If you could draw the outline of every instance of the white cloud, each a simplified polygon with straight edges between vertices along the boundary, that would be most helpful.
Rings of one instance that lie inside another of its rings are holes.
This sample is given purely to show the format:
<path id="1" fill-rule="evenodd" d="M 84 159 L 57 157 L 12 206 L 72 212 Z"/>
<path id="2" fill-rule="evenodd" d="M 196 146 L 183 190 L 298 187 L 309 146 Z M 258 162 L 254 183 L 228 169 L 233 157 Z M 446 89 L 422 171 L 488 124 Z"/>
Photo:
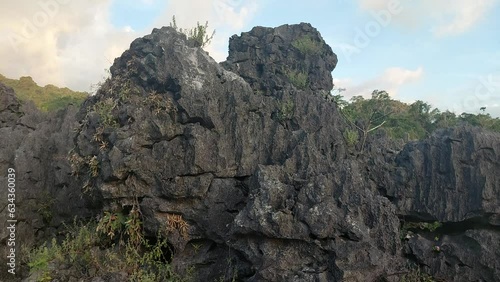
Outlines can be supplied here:
<path id="1" fill-rule="evenodd" d="M 128 46 L 133 38 L 137 36 L 134 32 L 116 28 L 110 24 L 108 12 L 110 4 L 110 0 L 93 0 L 84 2 L 78 1 L 47 0 L 33 1 L 22 0 L 20 1 L 3 1 L 0 5 L 1 9 L 10 13 L 4 13 L 0 21 L 0 26 L 5 27 L 2 31 L 0 37 L 0 73 L 13 78 L 17 78 L 24 75 L 31 75 L 36 82 L 42 85 L 53 84 L 60 86 L 65 86 L 78 90 L 89 90 L 91 84 L 98 82 L 115 57 L 119 56 Z"/>
<path id="2" fill-rule="evenodd" d="M 153 0 L 141 0 L 141 4 L 142 3 L 146 5 L 151 5 L 155 3 L 157 1 Z"/>
<path id="3" fill-rule="evenodd" d="M 354 83 L 352 79 L 346 78 L 334 78 L 334 86 L 341 88 L 346 88 L 346 91 L 341 94 L 348 99 L 354 96 L 361 95 L 367 98 L 370 97 L 373 90 L 385 90 L 393 97 L 397 96 L 400 88 L 405 85 L 419 80 L 424 75 L 424 71 L 422 67 L 420 67 L 414 70 L 405 69 L 398 67 L 391 67 L 384 70 L 382 74 L 372 79 L 358 83 Z"/>
<path id="4" fill-rule="evenodd" d="M 463 97 L 459 100 L 455 100 L 451 103 L 445 105 L 457 113 L 467 112 L 472 113 L 478 113 L 481 107 L 486 107 L 488 113 L 489 113 L 493 116 L 500 117 L 500 74 L 496 73 L 493 73 L 481 76 L 476 76 L 475 82 L 453 93 L 455 97 Z"/>
<path id="5" fill-rule="evenodd" d="M 454 35 L 462 33 L 467 31 L 480 21 L 484 16 L 494 5 L 498 3 L 496 0 L 477 0 L 473 1 L 467 0 L 455 0 L 451 6 L 447 0 L 447 5 L 442 5 L 442 11 L 440 14 L 440 18 L 441 24 L 433 30 L 435 35 L 439 36 Z M 443 2 L 443 0 L 439 0 L 438 2 Z M 433 1 L 434 4 L 437 1 Z"/>
<path id="6" fill-rule="evenodd" d="M 115 58 L 121 55 L 135 38 L 150 33 L 153 27 L 169 26 L 173 14 L 178 15 L 178 26 L 183 27 L 194 27 L 199 20 L 201 24 L 208 20 L 210 28 L 214 28 L 218 31 L 211 45 L 207 49 L 214 58 L 219 61 L 224 60 L 227 53 L 228 38 L 243 27 L 254 15 L 258 7 L 257 0 L 243 1 L 238 0 L 186 1 L 171 0 L 165 8 L 163 16 L 158 18 L 146 31 L 136 31 L 126 26 L 113 27 L 110 17 L 111 0 L 70 1 L 66 0 L 19 0 L 17 1 L 0 1 L 0 10 L 5 11 L 0 19 L 0 73 L 12 78 L 28 75 L 41 85 L 53 84 L 78 90 L 89 91 L 91 85 L 99 82 Z M 142 5 L 153 5 L 156 0 L 141 0 Z"/>
<path id="7" fill-rule="evenodd" d="M 362 9 L 371 10 L 380 10 L 385 8 L 387 4 L 387 1 L 385 0 L 358 0 L 359 4 L 359 5 Z"/>
<path id="8" fill-rule="evenodd" d="M 492 8 L 499 3 L 499 0 L 478 0 L 474 1 L 466 0 L 456 0 L 452 2 L 448 0 L 423 0 L 419 1 L 405 0 L 390 0 L 393 2 L 399 2 L 402 8 L 402 12 L 398 15 L 394 15 L 392 24 L 400 27 L 412 29 L 419 28 L 424 28 L 430 26 L 434 35 L 441 36 L 457 35 L 471 30 L 475 25 L 479 23 Z M 358 4 L 361 9 L 371 11 L 377 11 L 386 9 L 388 1 L 384 0 L 358 0 Z"/>
<path id="9" fill-rule="evenodd" d="M 125 32 L 135 32 L 135 31 L 132 27 L 127 25 L 128 26 L 124 26 L 122 30 Z"/>
<path id="10" fill-rule="evenodd" d="M 416 81 L 422 77 L 423 73 L 423 69 L 424 68 L 420 67 L 415 70 L 410 70 L 397 67 L 393 67 L 385 70 L 383 76 L 382 74 L 382 78 L 386 80 L 389 83 L 395 86 L 400 86 L 406 83 L 412 82 Z"/>

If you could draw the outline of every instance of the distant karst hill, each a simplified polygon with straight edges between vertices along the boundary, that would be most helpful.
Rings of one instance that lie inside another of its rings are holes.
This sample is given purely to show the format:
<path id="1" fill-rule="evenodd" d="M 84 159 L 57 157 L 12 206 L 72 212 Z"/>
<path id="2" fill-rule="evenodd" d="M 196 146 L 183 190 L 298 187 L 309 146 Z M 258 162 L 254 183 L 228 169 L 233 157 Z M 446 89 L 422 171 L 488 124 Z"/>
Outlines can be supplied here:
<path id="1" fill-rule="evenodd" d="M 24 76 L 18 79 L 10 79 L 0 74 L 0 82 L 14 89 L 15 93 L 22 102 L 32 101 L 36 106 L 36 107 L 45 112 L 58 110 L 66 107 L 70 104 L 79 105 L 89 96 L 89 93 L 74 91 L 66 87 L 64 88 L 60 88 L 50 84 L 43 87 L 39 86 L 30 76 Z"/>

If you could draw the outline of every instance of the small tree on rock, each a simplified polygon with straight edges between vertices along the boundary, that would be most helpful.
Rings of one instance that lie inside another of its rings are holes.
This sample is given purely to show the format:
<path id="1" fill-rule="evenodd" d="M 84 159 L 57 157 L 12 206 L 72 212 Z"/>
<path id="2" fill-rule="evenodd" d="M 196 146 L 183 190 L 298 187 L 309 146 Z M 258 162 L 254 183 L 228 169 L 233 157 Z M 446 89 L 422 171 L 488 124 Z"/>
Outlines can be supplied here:
<path id="1" fill-rule="evenodd" d="M 172 22 L 170 23 L 170 27 L 174 28 L 175 30 L 184 34 L 189 38 L 187 39 L 192 39 L 196 42 L 198 43 L 199 47 L 203 48 L 209 44 L 213 38 L 215 34 L 215 30 L 214 29 L 210 36 L 208 30 L 208 21 L 206 21 L 205 25 L 201 25 L 198 21 L 197 26 L 190 29 L 189 30 L 180 28 L 177 25 L 176 20 L 174 15 L 172 18 Z"/>

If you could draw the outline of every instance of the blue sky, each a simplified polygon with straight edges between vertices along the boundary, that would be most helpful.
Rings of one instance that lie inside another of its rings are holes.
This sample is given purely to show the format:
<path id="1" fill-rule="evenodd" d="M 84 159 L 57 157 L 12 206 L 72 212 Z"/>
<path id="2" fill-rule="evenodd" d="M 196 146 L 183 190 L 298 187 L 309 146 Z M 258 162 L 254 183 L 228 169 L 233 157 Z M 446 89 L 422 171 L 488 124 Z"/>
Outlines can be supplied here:
<path id="1" fill-rule="evenodd" d="M 254 0 L 172 0 L 168 1 L 152 0 L 131 1 L 103 0 L 78 1 L 40 0 L 36 6 L 30 0 L 19 0 L 14 5 L 5 0 L 0 7 L 12 11 L 0 20 L 1 42 L 6 44 L 0 48 L 0 58 L 5 63 L 0 66 L 0 73 L 16 78 L 22 75 L 30 75 L 41 84 L 51 83 L 80 90 L 89 90 L 91 84 L 98 82 L 114 59 L 127 49 L 133 39 L 150 33 L 152 28 L 168 25 L 174 14 L 180 27 L 190 27 L 206 20 L 217 32 L 212 44 L 206 50 L 219 62 L 227 56 L 228 37 L 246 31 L 257 25 L 273 27 L 285 24 L 308 22 L 317 28 L 339 58 L 338 66 L 333 72 L 334 82 L 338 87 L 348 89 L 343 93 L 347 98 L 356 95 L 369 96 L 373 89 L 386 90 L 395 98 L 408 102 L 424 100 L 443 110 L 478 113 L 480 107 L 485 106 L 490 114 L 500 117 L 500 18 L 500 0 L 416 0 L 308 0 L 272 1 Z M 37 32 L 26 36 L 26 21 L 34 24 Z M 36 14 L 45 13 L 49 16 L 47 23 L 36 22 Z M 16 44 L 11 43 L 13 36 L 20 35 L 30 40 Z M 52 10 L 42 3 L 52 2 Z M 12 57 L 12 48 L 17 54 L 16 61 Z"/>

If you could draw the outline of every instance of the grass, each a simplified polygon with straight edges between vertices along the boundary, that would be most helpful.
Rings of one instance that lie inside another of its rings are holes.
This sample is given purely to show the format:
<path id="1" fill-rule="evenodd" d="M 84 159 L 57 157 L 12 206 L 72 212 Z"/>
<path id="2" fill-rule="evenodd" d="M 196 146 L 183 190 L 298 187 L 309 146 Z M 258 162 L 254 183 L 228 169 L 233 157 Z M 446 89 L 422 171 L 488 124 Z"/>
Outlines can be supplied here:
<path id="1" fill-rule="evenodd" d="M 347 129 L 343 134 L 348 146 L 350 147 L 354 147 L 358 141 L 359 137 L 357 130 L 355 130 Z"/>
<path id="2" fill-rule="evenodd" d="M 286 72 L 286 76 L 287 76 L 291 84 L 295 86 L 297 88 L 302 90 L 306 88 L 308 84 L 308 75 L 306 72 L 295 70 L 291 70 Z"/>
<path id="3" fill-rule="evenodd" d="M 312 39 L 312 38 L 308 36 L 304 36 L 292 42 L 292 46 L 299 50 L 302 54 L 307 55 L 316 55 L 320 53 L 322 48 L 322 44 L 319 42 Z"/>
<path id="4" fill-rule="evenodd" d="M 111 98 L 107 98 L 107 99 L 102 100 L 93 105 L 93 109 L 98 115 L 99 116 L 101 125 L 105 126 L 106 127 L 118 127 L 118 124 L 114 115 L 113 116 L 113 111 L 117 106 L 117 102 Z"/>
<path id="5" fill-rule="evenodd" d="M 73 91 L 67 88 L 60 88 L 50 84 L 43 87 L 37 85 L 30 76 L 22 77 L 19 79 L 10 79 L 0 74 L 0 82 L 14 89 L 17 97 L 23 102 L 32 101 L 39 110 L 46 112 L 56 111 L 66 107 L 70 104 L 80 105 L 89 95 L 88 93 L 84 92 Z"/>
<path id="6" fill-rule="evenodd" d="M 277 114 L 277 117 L 279 121 L 284 121 L 292 119 L 294 111 L 294 104 L 292 100 L 288 100 L 281 103 L 279 110 Z"/>
<path id="7" fill-rule="evenodd" d="M 437 229 L 442 226 L 442 223 L 441 223 L 437 221 L 431 223 L 427 222 L 408 222 L 403 224 L 403 229 L 407 230 L 410 229 L 415 229 L 426 230 L 432 232 L 433 232 Z"/>
<path id="8" fill-rule="evenodd" d="M 31 279 L 38 281 L 51 281 L 55 279 L 66 279 L 62 273 L 68 273 L 68 271 L 58 271 L 59 266 L 70 266 L 71 275 L 79 275 L 79 278 L 88 279 L 112 273 L 124 272 L 128 274 L 128 281 L 191 281 L 193 268 L 188 268 L 185 278 L 174 272 L 169 262 L 172 258 L 170 252 L 165 252 L 170 249 L 167 240 L 158 234 L 156 241 L 152 243 L 144 237 L 140 210 L 136 204 L 126 216 L 120 212 L 105 212 L 99 221 L 93 220 L 86 222 L 74 222 L 72 226 L 67 227 L 65 239 L 58 241 L 54 238 L 50 244 L 45 244 L 30 251 L 28 264 L 30 271 Z"/>

